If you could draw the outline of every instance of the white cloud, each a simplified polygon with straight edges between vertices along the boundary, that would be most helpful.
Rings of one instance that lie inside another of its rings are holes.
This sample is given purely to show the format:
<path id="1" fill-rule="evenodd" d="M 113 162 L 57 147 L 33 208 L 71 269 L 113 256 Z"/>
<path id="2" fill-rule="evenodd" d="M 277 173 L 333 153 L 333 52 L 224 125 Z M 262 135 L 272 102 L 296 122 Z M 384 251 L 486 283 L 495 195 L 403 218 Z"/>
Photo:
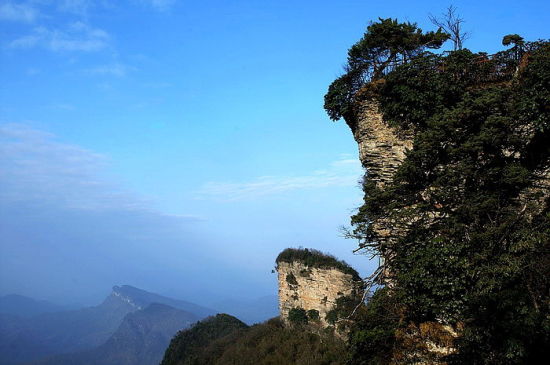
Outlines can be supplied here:
<path id="1" fill-rule="evenodd" d="M 19 4 L 9 1 L 0 4 L 0 20 L 18 22 L 32 23 L 38 18 L 39 14 L 37 10 L 29 4 Z"/>
<path id="2" fill-rule="evenodd" d="M 109 182 L 103 175 L 103 171 L 107 165 L 108 159 L 103 155 L 74 145 L 58 142 L 54 135 L 37 130 L 21 124 L 5 124 L 0 126 L 0 199 L 3 203 L 14 202 L 39 202 L 43 204 L 55 204 L 55 206 L 82 210 L 147 210 L 147 201 L 138 198 Z"/>
<path id="3" fill-rule="evenodd" d="M 79 51 L 88 52 L 97 51 L 106 47 L 109 39 L 109 34 L 105 31 L 101 29 L 92 27 L 82 22 L 76 22 L 71 24 L 63 30 L 55 29 L 49 29 L 45 27 L 37 27 L 33 29 L 32 33 L 13 40 L 9 44 L 10 48 L 29 49 L 27 48 L 42 47 L 54 51 Z"/>
<path id="4" fill-rule="evenodd" d="M 363 172 L 358 159 L 352 159 L 344 157 L 329 164 L 327 168 L 322 170 L 318 170 L 306 175 L 300 176 L 262 176 L 247 182 L 207 182 L 196 192 L 195 196 L 200 199 L 211 199 L 221 201 L 232 201 L 252 199 L 263 196 L 274 195 L 290 191 L 334 187 L 356 186 L 359 179 Z"/>

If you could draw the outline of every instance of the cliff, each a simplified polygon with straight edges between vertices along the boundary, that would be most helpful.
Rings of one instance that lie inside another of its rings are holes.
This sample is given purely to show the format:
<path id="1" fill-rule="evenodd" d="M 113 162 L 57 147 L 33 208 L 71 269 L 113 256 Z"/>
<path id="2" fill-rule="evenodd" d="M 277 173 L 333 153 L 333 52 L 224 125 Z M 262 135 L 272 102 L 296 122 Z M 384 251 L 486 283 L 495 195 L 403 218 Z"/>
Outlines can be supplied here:
<path id="1" fill-rule="evenodd" d="M 355 104 L 355 117 L 352 123 L 348 122 L 358 146 L 359 159 L 366 170 L 366 179 L 375 183 L 378 188 L 383 189 L 391 183 L 397 170 L 406 157 L 406 152 L 413 148 L 413 131 L 404 132 L 390 126 L 383 120 L 383 116 L 379 109 L 379 104 L 376 98 L 366 98 Z M 394 363 L 435 364 L 445 364 L 444 358 L 449 355 L 455 353 L 454 341 L 459 335 L 458 329 L 448 325 L 436 322 L 425 322 L 418 324 L 410 324 L 406 328 L 396 331 L 396 345 L 392 355 Z M 379 240 L 385 240 L 389 248 L 397 235 L 402 234 L 406 227 L 393 221 L 389 218 L 375 220 L 371 222 L 373 230 L 377 233 Z M 392 287 L 391 268 L 385 265 L 386 258 L 393 254 L 390 248 L 381 253 L 381 281 Z"/>
<path id="2" fill-rule="evenodd" d="M 278 285 L 280 317 L 287 325 L 291 320 L 290 315 L 292 310 L 304 310 L 312 320 L 316 321 L 323 327 L 334 326 L 338 316 L 337 310 L 347 303 L 359 303 L 363 295 L 362 282 L 357 272 L 345 263 L 318 251 L 305 249 L 301 250 L 287 249 L 281 253 L 277 259 Z"/>
<path id="3" fill-rule="evenodd" d="M 358 101 L 355 107 L 355 118 L 348 122 L 358 146 L 359 159 L 366 170 L 365 179 L 375 184 L 378 189 L 383 190 L 391 184 L 398 169 L 405 159 L 407 151 L 413 149 L 414 132 L 405 133 L 388 125 L 384 120 L 376 98 Z M 412 322 L 395 332 L 395 344 L 391 358 L 392 363 L 437 364 L 446 364 L 449 357 L 458 354 L 457 340 L 464 335 L 464 323 L 458 322 L 451 325 L 445 320 L 438 320 L 416 323 Z M 550 197 L 550 168 L 547 162 L 538 165 L 533 171 L 531 182 L 518 195 L 519 216 L 524 215 L 530 222 L 543 212 Z M 379 242 L 384 242 L 385 249 L 380 251 L 381 256 L 381 281 L 392 288 L 392 268 L 388 266 L 388 259 L 395 255 L 392 245 L 399 236 L 403 237 L 408 229 L 416 223 L 417 216 L 411 214 L 406 224 L 392 220 L 392 213 L 371 221 L 371 227 L 377 235 Z M 533 143 L 535 133 L 533 125 L 528 125 L 518 132 L 525 142 L 523 148 L 528 151 L 531 147 L 527 143 Z M 431 227 L 436 219 L 440 217 L 439 206 L 435 204 L 424 212 L 430 218 L 423 220 L 424 227 Z M 430 190 L 423 190 L 420 195 L 424 201 L 430 200 Z M 503 149 L 503 154 L 509 153 Z M 408 209 L 413 207 L 400 208 Z"/>
<path id="4" fill-rule="evenodd" d="M 550 283 L 550 143 L 550 44 L 549 40 L 525 41 L 519 34 L 507 34 L 501 43 L 509 48 L 493 54 L 462 49 L 448 52 L 430 52 L 425 48 L 439 48 L 447 35 L 436 32 L 425 32 L 412 23 L 382 18 L 369 25 L 361 38 L 348 49 L 346 71 L 330 84 L 324 98 L 325 111 L 333 122 L 344 118 L 358 144 L 359 157 L 366 171 L 363 183 L 364 201 L 351 218 L 349 236 L 358 240 L 357 250 L 381 257 L 380 266 L 367 283 L 386 286 L 366 304 L 365 318 L 355 320 L 356 328 L 350 334 L 354 363 L 368 363 L 373 358 L 381 358 L 383 363 L 537 363 L 548 354 L 547 320 L 550 309 L 548 298 Z"/>
<path id="5" fill-rule="evenodd" d="M 356 119 L 352 129 L 353 135 L 358 145 L 359 153 L 359 158 L 362 164 L 367 170 L 368 178 L 381 187 L 391 182 L 394 174 L 405 158 L 405 152 L 413 146 L 413 137 L 411 133 L 407 134 L 396 130 L 385 123 L 379 110 L 378 103 L 374 100 L 365 100 L 356 105 Z"/>

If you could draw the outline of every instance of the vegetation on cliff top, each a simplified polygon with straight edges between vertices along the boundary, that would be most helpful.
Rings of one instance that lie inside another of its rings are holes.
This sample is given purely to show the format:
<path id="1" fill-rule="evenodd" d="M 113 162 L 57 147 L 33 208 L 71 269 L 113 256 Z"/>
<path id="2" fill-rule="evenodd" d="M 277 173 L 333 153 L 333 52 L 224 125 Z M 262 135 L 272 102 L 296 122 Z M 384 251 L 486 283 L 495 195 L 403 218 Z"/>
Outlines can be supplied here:
<path id="1" fill-rule="evenodd" d="M 302 263 L 305 266 L 312 268 L 333 269 L 337 269 L 352 276 L 354 280 L 362 280 L 357 272 L 357 271 L 344 261 L 338 259 L 333 256 L 314 249 L 303 249 L 287 248 L 279 254 L 276 260 L 277 265 L 281 262 L 292 263 L 298 261 Z"/>
<path id="2" fill-rule="evenodd" d="M 414 23 L 401 23 L 394 19 L 389 18 L 385 19 L 380 18 L 378 22 L 374 22 L 369 25 L 363 37 L 348 50 L 348 62 L 345 68 L 345 74 L 338 78 L 331 84 L 325 97 L 324 107 L 331 119 L 336 120 L 344 117 L 348 123 L 353 121 L 353 106 L 356 93 L 370 80 L 377 80 L 401 64 L 406 63 L 423 52 L 426 48 L 439 48 L 450 36 L 440 29 L 435 32 L 424 32 Z"/>
<path id="3" fill-rule="evenodd" d="M 464 49 L 438 54 L 427 52 L 422 43 L 407 56 L 403 55 L 392 68 L 385 61 L 392 52 L 393 36 L 373 47 L 366 40 L 378 37 L 379 28 L 383 26 L 399 31 L 404 28 L 411 34 L 421 34 L 420 29 L 382 20 L 368 27 L 364 37 L 349 50 L 347 73 L 332 84 L 325 97 L 325 108 L 332 119 L 343 117 L 352 128 L 357 124 L 355 106 L 367 97 L 379 101 L 384 121 L 402 130 L 414 131 L 414 145 L 399 168 L 392 183 L 382 188 L 366 178 L 364 185 L 364 204 L 352 218 L 352 236 L 359 239 L 360 247 L 374 254 L 383 254 L 393 284 L 386 301 L 399 301 L 394 311 L 399 320 L 388 323 L 359 325 L 352 339 L 355 364 L 379 363 L 372 358 L 385 359 L 367 344 L 376 336 L 391 344 L 391 323 L 396 326 L 433 321 L 464 325 L 463 334 L 457 344 L 459 351 L 449 362 L 476 364 L 507 364 L 536 363 L 550 352 L 550 207 L 548 186 L 544 184 L 550 165 L 550 43 L 546 41 L 526 42 L 518 35 L 505 36 L 502 43 L 512 48 L 491 56 Z M 394 222 L 395 226 L 407 228 L 395 231 L 391 237 L 381 235 L 371 223 L 382 220 Z M 357 75 L 355 70 L 365 68 L 373 70 L 384 66 L 383 71 Z M 359 58 L 363 66 L 356 66 L 358 47 L 367 57 Z M 386 50 L 381 59 L 379 46 Z"/>

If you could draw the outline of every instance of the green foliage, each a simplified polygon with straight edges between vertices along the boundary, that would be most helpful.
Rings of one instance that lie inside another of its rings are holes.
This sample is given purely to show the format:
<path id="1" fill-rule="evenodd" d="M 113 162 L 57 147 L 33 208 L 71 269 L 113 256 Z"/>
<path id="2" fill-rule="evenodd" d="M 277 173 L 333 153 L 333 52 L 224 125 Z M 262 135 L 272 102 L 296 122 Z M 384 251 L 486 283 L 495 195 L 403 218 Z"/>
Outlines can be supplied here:
<path id="1" fill-rule="evenodd" d="M 169 346 L 166 351 L 161 365 L 189 365 L 202 364 L 201 359 L 202 355 L 201 350 L 210 343 L 215 340 L 246 329 L 248 326 L 236 318 L 226 314 L 217 314 L 216 316 L 210 317 L 205 320 L 198 322 L 191 328 L 187 330 L 181 331 L 172 339 Z"/>
<path id="2" fill-rule="evenodd" d="M 348 61 L 345 74 L 336 79 L 329 87 L 325 100 L 324 108 L 332 120 L 337 120 L 343 117 L 348 121 L 352 120 L 354 98 L 360 89 L 367 81 L 379 79 L 388 71 L 400 64 L 405 64 L 428 48 L 439 48 L 450 36 L 440 30 L 425 33 L 414 23 L 401 23 L 394 19 L 389 18 L 385 19 L 379 18 L 379 22 L 374 22 L 369 25 L 363 37 L 348 50 Z"/>
<path id="3" fill-rule="evenodd" d="M 507 46 L 511 44 L 518 45 L 522 45 L 525 43 L 523 37 L 517 34 L 509 34 L 505 36 L 504 36 L 502 41 L 502 45 Z"/>
<path id="4" fill-rule="evenodd" d="M 484 53 L 474 54 L 470 50 L 464 49 L 450 53 L 445 56 L 426 53 L 387 75 L 379 93 L 379 98 L 384 118 L 390 125 L 406 129 L 425 129 L 432 118 L 453 108 L 466 96 L 470 96 L 477 89 L 486 87 L 490 85 L 510 81 L 517 65 L 514 54 L 507 51 L 490 58 Z"/>
<path id="5" fill-rule="evenodd" d="M 354 327 L 350 333 L 349 344 L 349 365 L 372 365 L 389 363 L 395 341 L 395 333 L 400 324 L 400 315 L 401 305 L 395 296 L 388 295 L 390 290 L 386 289 L 378 289 L 370 299 L 366 306 L 360 308 L 358 312 Z"/>
<path id="6" fill-rule="evenodd" d="M 440 31 L 423 33 L 421 29 L 414 23 L 407 22 L 401 23 L 394 19 L 389 18 L 385 19 L 379 18 L 379 22 L 374 22 L 369 25 L 366 32 L 363 37 L 348 50 L 348 64 L 351 69 L 358 70 L 362 70 L 368 74 L 371 74 L 374 79 L 381 77 L 386 68 L 393 62 L 401 62 L 405 63 L 427 48 L 439 48 L 450 36 Z"/>
<path id="7" fill-rule="evenodd" d="M 359 298 L 348 296 L 344 296 L 337 298 L 335 306 L 331 310 L 326 313 L 325 319 L 328 323 L 332 325 L 336 325 L 339 320 L 344 319 L 348 319 L 354 310 L 360 303 Z"/>
<path id="8" fill-rule="evenodd" d="M 361 73 L 351 71 L 339 77 L 332 83 L 330 85 L 324 99 L 324 107 L 330 118 L 335 121 L 342 118 L 351 119 L 353 112 L 353 102 L 355 95 L 364 82 L 357 76 Z"/>
<path id="9" fill-rule="evenodd" d="M 550 130 L 550 45 L 547 43 L 541 43 L 538 48 L 529 54 L 527 58 L 528 66 L 524 69 L 520 75 L 520 81 L 517 86 L 517 110 L 515 114 L 524 123 L 533 123 L 540 132 Z"/>
<path id="10" fill-rule="evenodd" d="M 288 316 L 288 320 L 293 324 L 297 325 L 306 324 L 308 323 L 308 317 L 307 312 L 303 308 L 297 307 L 295 308 L 290 309 Z"/>
<path id="11" fill-rule="evenodd" d="M 529 187 L 536 185 L 537 171 L 549 166 L 550 142 L 550 44 L 546 42 L 524 43 L 525 56 L 518 57 L 517 50 L 504 51 L 492 57 L 463 50 L 443 55 L 423 54 L 388 74 L 379 90 L 379 100 L 385 121 L 398 128 L 415 130 L 414 146 L 396 173 L 393 182 L 381 189 L 368 180 L 364 183 L 365 203 L 352 218 L 355 236 L 375 252 L 384 253 L 393 278 L 393 295 L 405 305 L 408 319 L 420 322 L 438 320 L 465 323 L 466 327 L 455 362 L 477 364 L 508 364 L 531 363 L 548 352 L 550 248 L 550 229 L 549 202 L 541 200 Z M 372 222 L 389 218 L 396 226 L 408 228 L 393 235 L 391 243 L 372 228 Z M 509 39 L 510 43 L 522 41 Z"/>
<path id="12" fill-rule="evenodd" d="M 290 273 L 286 275 L 286 280 L 288 284 L 293 285 L 298 285 L 298 283 L 295 276 L 291 273 Z"/>
<path id="13" fill-rule="evenodd" d="M 203 342 L 201 346 L 195 347 L 192 352 L 186 354 L 192 359 L 185 362 L 173 362 L 168 364 L 213 365 L 286 365 L 290 364 L 301 365 L 343 365 L 346 348 L 344 343 L 330 334 L 318 335 L 298 328 L 294 329 L 285 327 L 279 319 L 273 319 L 265 323 L 252 326 L 247 329 L 220 336 L 209 342 Z"/>
<path id="14" fill-rule="evenodd" d="M 338 260 L 333 256 L 314 249 L 301 249 L 287 248 L 279 254 L 276 260 L 277 264 L 281 262 L 292 263 L 298 261 L 310 268 L 337 269 L 349 275 L 353 276 L 354 280 L 361 280 L 359 275 L 356 270 L 355 270 L 344 261 Z"/>
<path id="15" fill-rule="evenodd" d="M 313 321 L 317 321 L 320 319 L 320 315 L 318 310 L 312 309 L 307 311 L 307 316 L 309 320 Z"/>
<path id="16" fill-rule="evenodd" d="M 338 319 L 338 313 L 336 309 L 331 309 L 333 310 L 328 311 L 325 317 L 325 319 L 329 324 L 334 325 L 335 325 Z"/>

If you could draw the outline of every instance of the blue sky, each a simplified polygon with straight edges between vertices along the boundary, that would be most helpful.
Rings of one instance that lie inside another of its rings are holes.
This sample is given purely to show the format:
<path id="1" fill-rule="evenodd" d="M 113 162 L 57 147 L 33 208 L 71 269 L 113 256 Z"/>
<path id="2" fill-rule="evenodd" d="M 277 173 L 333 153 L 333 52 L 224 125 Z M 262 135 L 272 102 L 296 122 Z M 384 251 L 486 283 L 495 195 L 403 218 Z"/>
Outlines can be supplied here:
<path id="1" fill-rule="evenodd" d="M 448 4 L 432 1 L 308 1 L 48 0 L 0 1 L 0 209 L 2 237 L 0 248 L 0 294 L 14 292 L 53 300 L 94 301 L 116 284 L 127 284 L 204 303 L 226 296 L 262 296 L 276 293 L 275 277 L 271 272 L 277 252 L 289 246 L 315 247 L 335 254 L 353 264 L 365 276 L 375 267 L 366 257 L 351 255 L 356 243 L 342 238 L 338 227 L 348 224 L 350 212 L 362 203 L 358 182 L 362 172 L 357 159 L 356 145 L 345 123 L 331 123 L 321 107 L 327 86 L 340 73 L 348 47 L 360 38 L 368 22 L 380 16 L 418 22 L 421 27 L 430 29 L 428 14 L 440 14 Z M 504 34 L 519 33 L 527 39 L 548 38 L 550 4 L 546 1 L 454 1 L 472 36 L 465 45 L 474 50 L 498 51 Z"/>

